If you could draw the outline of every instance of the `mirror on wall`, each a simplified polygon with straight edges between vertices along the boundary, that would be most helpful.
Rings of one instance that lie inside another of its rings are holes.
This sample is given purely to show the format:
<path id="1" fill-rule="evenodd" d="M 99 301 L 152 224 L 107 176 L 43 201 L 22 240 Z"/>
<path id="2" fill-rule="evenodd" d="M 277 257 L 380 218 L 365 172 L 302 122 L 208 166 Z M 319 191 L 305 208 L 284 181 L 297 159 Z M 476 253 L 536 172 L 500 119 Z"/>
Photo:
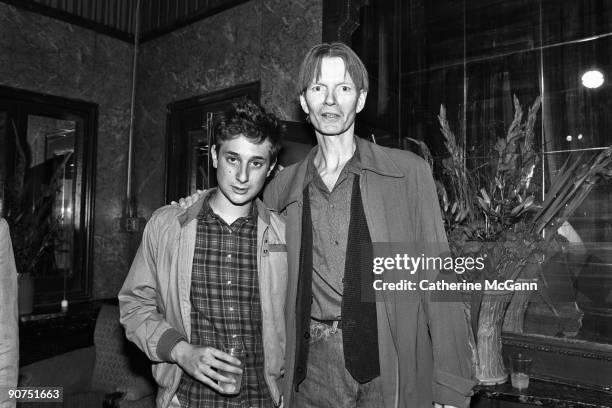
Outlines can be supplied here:
<path id="1" fill-rule="evenodd" d="M 91 244 L 95 157 L 95 145 L 97 106 L 89 103 L 44 95 L 0 86 L 0 144 L 2 148 L 3 164 L 0 168 L 2 214 L 9 222 L 18 271 L 22 276 L 21 281 L 33 282 L 34 305 L 58 304 L 63 299 L 76 300 L 87 299 L 91 292 Z"/>
<path id="2" fill-rule="evenodd" d="M 49 208 L 46 216 L 51 224 L 50 228 L 55 230 L 49 241 L 50 250 L 45 252 L 46 258 L 37 263 L 37 274 L 48 277 L 53 276 L 63 278 L 64 273 L 69 276 L 73 273 L 71 262 L 74 252 L 70 239 L 74 233 L 74 196 L 73 191 L 75 138 L 76 122 L 35 115 L 28 115 L 27 122 L 27 149 L 30 153 L 30 162 L 24 176 L 30 182 L 28 186 L 33 194 L 28 204 L 34 206 L 42 204 L 45 199 L 49 200 Z M 49 197 L 45 197 L 45 186 L 48 190 Z"/>

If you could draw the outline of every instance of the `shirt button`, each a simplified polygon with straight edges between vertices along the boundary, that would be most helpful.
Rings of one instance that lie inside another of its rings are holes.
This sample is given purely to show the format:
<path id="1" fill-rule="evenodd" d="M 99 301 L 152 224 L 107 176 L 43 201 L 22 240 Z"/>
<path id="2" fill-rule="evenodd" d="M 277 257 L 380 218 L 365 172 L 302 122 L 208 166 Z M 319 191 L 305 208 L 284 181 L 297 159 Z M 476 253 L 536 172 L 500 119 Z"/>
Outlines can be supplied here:
<path id="1" fill-rule="evenodd" d="M 232 257 L 231 253 L 230 255 L 229 253 L 227 256 L 227 259 L 231 259 Z"/>
<path id="2" fill-rule="evenodd" d="M 335 245 L 339 245 L 339 242 L 338 241 L 334 241 Z"/>
<path id="3" fill-rule="evenodd" d="M 309 332 L 305 332 L 304 334 L 304 338 L 308 340 L 310 337 L 310 336 Z"/>
<path id="4" fill-rule="evenodd" d="M 229 279 L 227 282 L 228 285 L 231 285 L 232 283 L 231 279 L 230 281 Z"/>
<path id="5" fill-rule="evenodd" d="M 234 311 L 234 308 L 233 307 L 229 307 L 229 311 L 232 312 Z"/>

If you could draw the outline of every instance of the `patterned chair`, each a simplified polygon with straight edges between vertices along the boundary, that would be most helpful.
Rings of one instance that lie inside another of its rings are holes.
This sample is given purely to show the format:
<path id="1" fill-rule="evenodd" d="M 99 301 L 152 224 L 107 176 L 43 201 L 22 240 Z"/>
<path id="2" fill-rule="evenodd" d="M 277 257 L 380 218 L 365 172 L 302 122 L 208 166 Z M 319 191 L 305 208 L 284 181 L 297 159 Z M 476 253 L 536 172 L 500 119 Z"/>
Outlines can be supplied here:
<path id="1" fill-rule="evenodd" d="M 38 404 L 31 403 L 23 404 L 24 408 L 33 408 L 39 406 L 43 408 L 59 407 L 68 408 L 110 408 L 119 407 L 140 408 L 155 407 L 155 395 L 157 387 L 151 375 L 151 364 L 144 354 L 125 338 L 125 333 L 119 322 L 119 310 L 117 306 L 105 305 L 101 308 L 97 319 L 94 336 L 94 346 L 73 351 L 22 367 L 20 371 L 20 386 L 58 386 L 64 388 L 64 398 L 63 403 L 42 402 Z"/>

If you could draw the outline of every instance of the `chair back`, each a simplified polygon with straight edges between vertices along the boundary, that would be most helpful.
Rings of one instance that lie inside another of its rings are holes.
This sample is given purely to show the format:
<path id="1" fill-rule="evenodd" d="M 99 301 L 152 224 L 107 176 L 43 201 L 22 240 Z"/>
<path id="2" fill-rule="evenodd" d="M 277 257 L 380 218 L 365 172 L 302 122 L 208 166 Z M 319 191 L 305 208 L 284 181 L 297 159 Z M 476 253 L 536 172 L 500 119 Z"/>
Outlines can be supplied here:
<path id="1" fill-rule="evenodd" d="M 109 392 L 119 391 L 133 392 L 139 395 L 145 395 L 153 393 L 157 388 L 151 373 L 151 363 L 143 352 L 126 339 L 125 332 L 119 321 L 119 307 L 114 305 L 103 305 L 98 315 L 94 335 L 94 342 L 96 353 L 96 359 L 92 381 L 92 388 Z"/>

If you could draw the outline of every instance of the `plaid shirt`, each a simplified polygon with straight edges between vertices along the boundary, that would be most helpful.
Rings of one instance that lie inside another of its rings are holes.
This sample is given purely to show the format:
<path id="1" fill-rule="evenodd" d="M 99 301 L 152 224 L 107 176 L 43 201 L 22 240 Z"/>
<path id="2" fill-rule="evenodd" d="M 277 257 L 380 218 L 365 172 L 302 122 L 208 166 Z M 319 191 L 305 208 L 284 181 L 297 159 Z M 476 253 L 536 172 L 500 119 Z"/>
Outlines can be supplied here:
<path id="1" fill-rule="evenodd" d="M 223 408 L 231 407 L 250 408 L 263 408 L 274 407 L 263 375 L 264 361 L 262 338 L 262 322 L 257 269 L 257 223 L 256 206 L 248 217 L 239 218 L 229 226 L 213 212 L 208 202 L 205 202 L 198 216 L 196 241 L 193 263 L 190 297 L 192 309 L 191 314 L 191 344 L 210 346 L 222 350 L 224 345 L 242 342 L 246 354 L 244 359 L 243 374 L 240 393 L 236 396 L 223 396 L 185 373 L 183 373 L 177 392 L 177 396 L 182 407 Z"/>

